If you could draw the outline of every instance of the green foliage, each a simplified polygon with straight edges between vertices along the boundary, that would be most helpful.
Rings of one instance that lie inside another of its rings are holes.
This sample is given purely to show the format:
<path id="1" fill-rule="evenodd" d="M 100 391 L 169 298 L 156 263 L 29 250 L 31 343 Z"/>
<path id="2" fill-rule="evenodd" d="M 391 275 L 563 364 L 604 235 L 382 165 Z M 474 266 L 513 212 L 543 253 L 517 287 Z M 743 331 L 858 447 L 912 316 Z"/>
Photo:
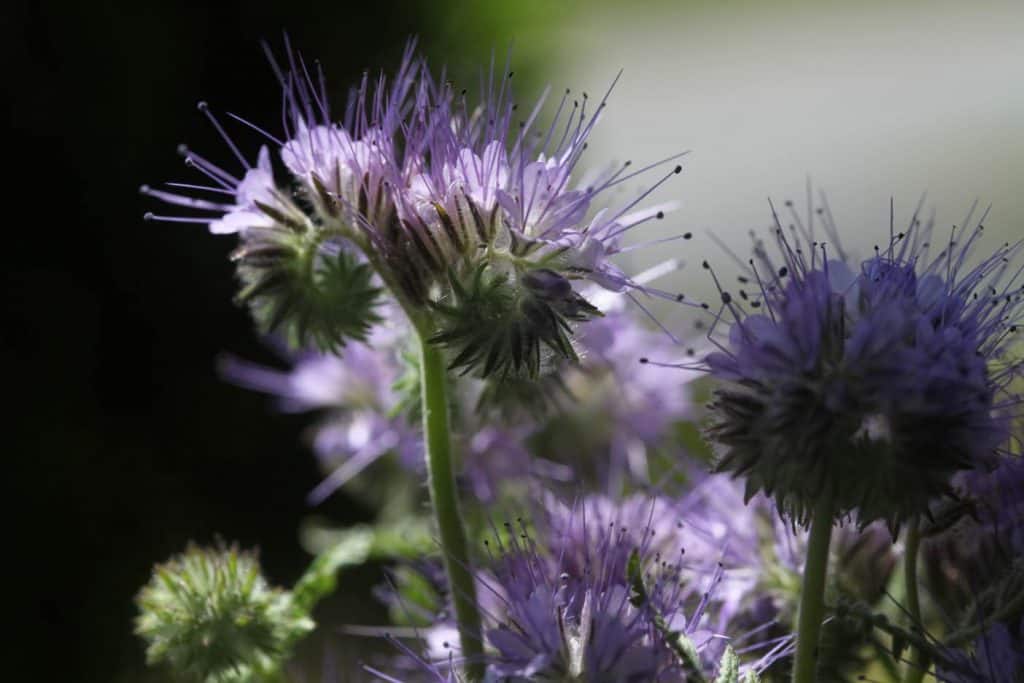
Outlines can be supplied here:
<path id="1" fill-rule="evenodd" d="M 148 642 L 147 659 L 151 664 L 166 663 L 186 679 L 208 683 L 237 683 L 263 681 L 272 678 L 290 652 L 292 644 L 315 627 L 306 610 L 298 607 L 288 592 L 270 587 L 262 576 L 256 558 L 233 549 L 205 549 L 191 545 L 184 553 L 155 568 L 152 578 L 136 598 L 140 611 L 134 631 Z"/>
<path id="2" fill-rule="evenodd" d="M 337 572 L 341 567 L 363 564 L 369 555 L 373 544 L 373 530 L 361 528 L 350 530 L 333 545 L 317 556 L 293 588 L 293 602 L 297 608 L 310 612 L 319 600 L 333 592 L 337 585 Z"/>
<path id="3" fill-rule="evenodd" d="M 372 325 L 380 319 L 375 310 L 380 291 L 373 283 L 373 270 L 343 249 L 334 254 L 326 252 L 316 236 L 275 227 L 248 231 L 244 242 L 232 255 L 242 287 L 236 299 L 239 303 L 248 305 L 262 332 L 281 332 L 291 346 L 298 348 L 314 345 L 322 351 L 336 352 L 350 340 L 364 340 Z"/>
<path id="4" fill-rule="evenodd" d="M 312 522 L 306 524 L 302 531 L 303 546 L 321 556 L 336 558 L 336 567 L 356 565 L 372 560 L 415 559 L 437 551 L 436 541 L 431 534 L 430 527 L 425 519 L 418 517 L 373 526 L 365 525 L 339 529 Z"/>
<path id="5" fill-rule="evenodd" d="M 447 301 L 432 304 L 438 330 L 429 340 L 447 348 L 453 353 L 449 368 L 466 373 L 472 372 L 483 378 L 538 378 L 552 359 L 577 361 L 578 357 L 572 343 L 573 324 L 601 315 L 598 310 L 574 291 L 568 280 L 551 270 L 537 269 L 520 274 L 516 280 L 509 274 L 495 272 L 487 263 L 482 263 L 465 280 L 452 271 L 449 275 L 451 295 Z"/>

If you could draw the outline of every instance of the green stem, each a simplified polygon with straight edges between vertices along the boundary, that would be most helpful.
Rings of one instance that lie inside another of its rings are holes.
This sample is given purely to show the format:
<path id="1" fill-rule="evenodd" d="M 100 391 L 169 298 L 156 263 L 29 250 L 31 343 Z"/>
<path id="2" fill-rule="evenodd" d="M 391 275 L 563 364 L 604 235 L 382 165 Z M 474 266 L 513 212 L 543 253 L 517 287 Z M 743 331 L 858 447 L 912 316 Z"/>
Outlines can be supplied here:
<path id="1" fill-rule="evenodd" d="M 814 683 L 821 627 L 824 614 L 824 596 L 834 511 L 831 493 L 822 495 L 813 513 L 803 579 L 798 621 L 796 653 L 793 672 L 793 683 Z"/>
<path id="2" fill-rule="evenodd" d="M 910 629 L 915 632 L 921 632 L 922 626 L 917 577 L 917 562 L 919 551 L 920 538 L 919 521 L 915 517 L 909 524 L 905 550 L 904 567 L 904 575 L 906 598 L 906 606 L 911 622 Z M 912 660 L 909 664 L 904 679 L 904 683 L 919 683 L 923 680 L 927 667 L 925 654 L 920 647 L 912 647 Z"/>
<path id="3" fill-rule="evenodd" d="M 453 467 L 449 423 L 447 389 L 447 369 L 441 352 L 429 344 L 424 335 L 420 333 L 421 367 L 421 395 L 429 491 L 439 531 L 444 563 L 453 601 L 466 674 L 471 681 L 481 681 L 484 675 L 481 619 L 477 604 L 475 584 L 470 566 L 466 536 L 459 510 Z"/>

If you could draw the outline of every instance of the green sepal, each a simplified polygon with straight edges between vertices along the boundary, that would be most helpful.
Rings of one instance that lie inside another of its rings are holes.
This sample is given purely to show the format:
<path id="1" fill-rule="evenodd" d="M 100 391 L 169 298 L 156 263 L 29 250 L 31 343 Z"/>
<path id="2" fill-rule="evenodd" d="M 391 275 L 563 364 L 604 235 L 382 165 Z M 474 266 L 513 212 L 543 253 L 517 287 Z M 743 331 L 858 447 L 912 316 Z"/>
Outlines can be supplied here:
<path id="1" fill-rule="evenodd" d="M 553 359 L 574 362 L 578 360 L 572 339 L 573 324 L 600 316 L 601 312 L 573 290 L 568 280 L 554 271 L 539 269 L 517 274 L 515 280 L 511 275 L 496 272 L 485 262 L 478 265 L 466 278 L 450 270 L 448 298 L 432 304 L 436 330 L 429 341 L 447 348 L 452 355 L 448 365 L 452 370 L 500 380 L 519 378 L 537 379 Z"/>
<path id="2" fill-rule="evenodd" d="M 236 298 L 237 302 L 248 306 L 261 331 L 280 333 L 291 346 L 297 348 L 313 346 L 324 352 L 338 352 L 350 340 L 364 340 L 373 324 L 381 320 L 375 310 L 381 290 L 373 283 L 373 270 L 342 248 L 333 254 L 326 251 L 316 236 L 273 228 L 246 233 L 245 241 L 232 255 L 242 287 Z"/>
<path id="3" fill-rule="evenodd" d="M 730 646 L 727 646 L 720 661 L 718 674 L 715 679 L 715 683 L 740 683 L 740 662 L 738 657 Z"/>

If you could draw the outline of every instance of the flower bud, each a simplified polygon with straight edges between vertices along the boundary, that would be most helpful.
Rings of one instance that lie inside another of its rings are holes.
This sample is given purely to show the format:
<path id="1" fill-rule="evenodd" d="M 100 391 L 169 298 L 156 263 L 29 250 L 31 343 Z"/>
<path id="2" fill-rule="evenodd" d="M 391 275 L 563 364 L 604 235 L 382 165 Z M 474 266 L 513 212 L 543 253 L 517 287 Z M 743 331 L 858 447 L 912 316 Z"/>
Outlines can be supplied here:
<path id="1" fill-rule="evenodd" d="M 205 549 L 191 545 L 184 553 L 155 568 L 152 578 L 136 598 L 140 613 L 136 620 L 135 632 L 148 642 L 147 659 L 152 664 L 167 663 L 179 674 L 206 682 L 249 681 L 278 669 L 295 640 L 312 630 L 314 625 L 305 612 L 295 607 L 289 592 L 270 587 L 262 575 L 256 557 L 232 549 Z"/>

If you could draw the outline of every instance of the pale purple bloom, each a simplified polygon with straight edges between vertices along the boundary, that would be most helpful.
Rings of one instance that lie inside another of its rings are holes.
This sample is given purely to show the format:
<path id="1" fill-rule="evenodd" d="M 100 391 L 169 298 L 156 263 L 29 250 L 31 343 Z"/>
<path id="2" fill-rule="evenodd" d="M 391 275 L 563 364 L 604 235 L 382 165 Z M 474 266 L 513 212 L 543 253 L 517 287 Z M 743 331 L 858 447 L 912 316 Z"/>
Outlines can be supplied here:
<path id="1" fill-rule="evenodd" d="M 588 97 L 573 102 L 566 91 L 548 128 L 536 125 L 545 97 L 525 116 L 519 128 L 510 75 L 495 79 L 493 72 L 480 108 L 474 108 L 447 86 L 434 88 L 430 110 L 424 117 L 419 135 L 409 135 L 413 142 L 421 144 L 424 160 L 414 170 L 409 182 L 410 191 L 398 197 L 399 214 L 410 229 L 433 237 L 425 247 L 426 259 L 450 260 L 461 254 L 485 247 L 496 260 L 523 259 L 578 277 L 584 277 L 615 291 L 638 286 L 607 259 L 621 250 L 621 236 L 639 224 L 662 216 L 674 204 L 640 210 L 634 208 L 668 177 L 682 169 L 678 166 L 625 207 L 615 210 L 600 208 L 588 219 L 595 200 L 607 190 L 657 165 L 626 175 L 629 164 L 580 178 L 576 184 L 572 179 L 588 139 L 607 102 L 607 93 L 592 113 L 588 109 Z"/>
<path id="2" fill-rule="evenodd" d="M 243 387 L 277 397 L 281 409 L 288 412 L 322 411 L 313 435 L 314 451 L 329 475 L 310 495 L 311 502 L 321 501 L 384 455 L 393 452 L 404 466 L 418 472 L 422 466 L 422 443 L 419 424 L 410 421 L 407 415 L 395 413 L 401 399 L 394 387 L 402 371 L 399 340 L 395 330 L 378 324 L 368 342 L 350 342 L 340 356 L 309 352 L 296 357 L 290 370 L 276 370 L 228 357 L 222 364 L 222 372 L 233 382 Z"/>
<path id="3" fill-rule="evenodd" d="M 216 196 L 209 198 L 194 197 L 173 191 L 159 190 L 143 185 L 141 192 L 170 204 L 211 213 L 213 215 L 189 217 L 146 215 L 146 220 L 162 220 L 172 222 L 190 222 L 207 223 L 211 234 L 229 234 L 244 233 L 247 229 L 272 228 L 275 221 L 257 206 L 257 201 L 290 216 L 300 216 L 291 203 L 278 189 L 274 180 L 269 151 L 265 145 L 259 151 L 256 166 L 246 164 L 241 178 L 231 175 L 184 147 L 180 150 L 189 166 L 198 169 L 216 183 L 216 187 L 202 187 L 179 183 L 169 183 L 170 188 L 203 191 Z"/>

